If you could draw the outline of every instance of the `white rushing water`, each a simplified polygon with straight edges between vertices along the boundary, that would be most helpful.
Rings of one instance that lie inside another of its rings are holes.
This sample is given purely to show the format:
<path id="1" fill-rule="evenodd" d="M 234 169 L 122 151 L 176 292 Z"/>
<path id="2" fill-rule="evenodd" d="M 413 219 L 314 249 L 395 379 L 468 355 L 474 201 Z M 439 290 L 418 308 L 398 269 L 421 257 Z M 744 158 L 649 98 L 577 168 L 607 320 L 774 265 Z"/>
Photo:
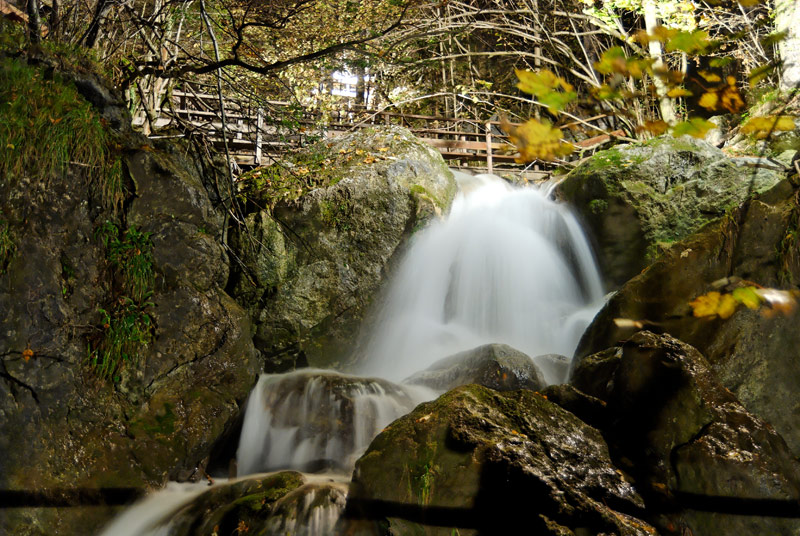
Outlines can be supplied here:
<path id="1" fill-rule="evenodd" d="M 119 515 L 101 532 L 99 536 L 169 536 L 169 521 L 176 512 L 208 489 L 206 482 L 192 483 L 185 483 L 169 482 L 164 488 L 145 497 Z"/>
<path id="2" fill-rule="evenodd" d="M 432 225 L 417 236 L 395 276 L 363 355 L 363 365 L 359 372 L 399 381 L 449 355 L 487 343 L 505 343 L 533 357 L 553 353 L 571 356 L 583 331 L 602 304 L 602 286 L 591 250 L 576 220 L 567 208 L 548 199 L 546 193 L 536 188 L 513 188 L 500 179 L 492 176 L 465 177 L 461 174 L 462 191 L 456 199 L 448 218 Z M 550 384 L 566 380 L 545 360 L 537 362 Z"/>

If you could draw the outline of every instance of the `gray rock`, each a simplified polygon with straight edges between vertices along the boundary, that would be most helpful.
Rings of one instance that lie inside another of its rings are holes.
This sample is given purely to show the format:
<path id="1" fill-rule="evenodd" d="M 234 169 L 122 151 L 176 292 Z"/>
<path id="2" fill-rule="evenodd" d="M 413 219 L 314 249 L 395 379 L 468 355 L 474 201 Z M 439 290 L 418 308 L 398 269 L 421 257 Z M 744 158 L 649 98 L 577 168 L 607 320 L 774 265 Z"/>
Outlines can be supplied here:
<path id="1" fill-rule="evenodd" d="M 358 158 L 336 172 L 328 187 L 313 190 L 292 203 L 278 203 L 271 212 L 258 212 L 246 216 L 246 229 L 232 234 L 231 245 L 242 264 L 233 272 L 231 288 L 236 299 L 252 314 L 256 328 L 255 345 L 263 354 L 268 372 L 286 370 L 300 364 L 324 367 L 339 365 L 348 357 L 362 318 L 411 233 L 437 214 L 447 213 L 457 187 L 452 175 L 437 152 L 399 126 L 364 130 L 309 148 L 308 159 L 357 151 L 373 155 L 370 159 Z"/>
<path id="2" fill-rule="evenodd" d="M 661 137 L 642 144 L 621 146 L 600 152 L 574 170 L 556 187 L 555 195 L 573 205 L 585 223 L 587 231 L 597 248 L 598 259 L 608 288 L 617 287 L 641 271 L 666 248 L 724 214 L 744 201 L 750 193 L 763 191 L 773 186 L 784 177 L 780 172 L 756 167 L 740 168 L 720 150 L 708 143 L 685 136 L 681 138 Z"/>
<path id="3" fill-rule="evenodd" d="M 412 413 L 392 423 L 372 443 L 366 454 L 357 462 L 348 497 L 345 534 L 377 534 L 382 522 L 394 534 L 451 535 L 455 529 L 461 534 L 512 534 L 524 526 L 527 533 L 541 535 L 592 534 L 643 535 L 654 534 L 654 528 L 634 517 L 644 505 L 637 492 L 611 464 L 605 442 L 599 432 L 537 393 L 525 390 L 500 393 L 474 384 L 454 389 L 433 402 L 420 405 Z"/>
<path id="4" fill-rule="evenodd" d="M 783 181 L 722 221 L 711 225 L 675 246 L 645 271 L 627 283 L 612 297 L 587 330 L 576 353 L 579 362 L 573 380 L 578 388 L 596 396 L 601 387 L 589 387 L 593 376 L 607 378 L 607 372 L 586 374 L 582 380 L 577 378 L 592 369 L 593 358 L 585 357 L 610 347 L 631 336 L 634 330 L 615 325 L 614 318 L 642 320 L 653 330 L 665 331 L 697 348 L 708 360 L 724 386 L 732 391 L 748 410 L 769 422 L 785 439 L 796 455 L 800 455 L 800 434 L 796 416 L 800 410 L 800 361 L 797 350 L 800 346 L 800 332 L 797 328 L 797 314 L 766 316 L 743 307 L 726 320 L 715 317 L 695 318 L 688 304 L 693 299 L 712 290 L 712 283 L 727 277 L 741 286 L 759 284 L 768 287 L 795 288 L 800 280 L 800 243 L 785 238 L 795 232 L 797 208 L 794 200 L 798 190 L 789 181 Z"/>
<path id="5" fill-rule="evenodd" d="M 666 508 L 664 526 L 682 527 L 697 536 L 724 534 L 796 534 L 800 529 L 800 520 L 763 516 L 777 504 L 796 509 L 800 494 L 800 466 L 782 438 L 765 422 L 747 411 L 726 388 L 718 382 L 708 363 L 697 350 L 667 335 L 660 336 L 645 331 L 636 334 L 624 344 L 608 400 L 608 407 L 615 420 L 614 425 L 605 431 L 622 461 L 621 468 L 631 473 L 652 506 L 661 502 Z"/>
<path id="6" fill-rule="evenodd" d="M 488 344 L 441 359 L 427 369 L 419 372 L 406 379 L 403 383 L 422 385 L 438 391 L 446 391 L 462 385 L 477 384 L 500 391 L 506 391 L 520 389 L 540 390 L 547 386 L 542 373 L 529 356 L 505 344 Z"/>
<path id="7" fill-rule="evenodd" d="M 119 276 L 115 275 L 96 230 L 106 220 L 116 216 L 100 207 L 102 180 L 96 176 L 89 180 L 74 169 L 41 182 L 25 176 L 0 184 L 0 212 L 10 225 L 17 251 L 0 278 L 0 488 L 11 491 L 62 488 L 144 488 L 193 471 L 208 456 L 214 443 L 240 413 L 239 405 L 254 384 L 259 367 L 247 315 L 223 289 L 227 279 L 227 259 L 221 243 L 223 217 L 213 206 L 196 171 L 181 156 L 146 145 L 141 138 L 117 132 L 128 149 L 123 158 L 123 180 L 131 190 L 117 221 L 122 229 L 133 226 L 152 235 L 155 283 L 148 310 L 153 326 L 153 341 L 135 351 L 119 372 L 120 381 L 100 379 L 88 364 L 87 346 L 106 329 L 98 308 L 112 309 L 121 297 Z M 16 534 L 90 533 L 114 511 L 110 508 L 23 508 L 5 512 L 0 518 L 0 533 Z M 93 92 L 102 111 L 125 109 L 109 103 L 114 95 L 90 82 L 81 91 Z M 30 348 L 33 356 L 23 359 L 24 349 Z"/>

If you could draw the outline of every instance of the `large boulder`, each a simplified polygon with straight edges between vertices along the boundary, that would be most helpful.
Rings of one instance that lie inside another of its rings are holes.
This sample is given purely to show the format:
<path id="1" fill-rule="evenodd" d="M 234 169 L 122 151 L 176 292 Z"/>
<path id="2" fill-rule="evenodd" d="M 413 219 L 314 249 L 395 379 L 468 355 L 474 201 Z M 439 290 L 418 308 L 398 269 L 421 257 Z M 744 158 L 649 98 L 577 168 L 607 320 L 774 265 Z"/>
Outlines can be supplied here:
<path id="1" fill-rule="evenodd" d="M 228 276 L 227 257 L 221 244 L 223 216 L 210 202 L 197 168 L 168 147 L 159 148 L 123 131 L 107 133 L 119 146 L 119 176 L 101 166 L 96 170 L 73 164 L 46 177 L 37 176 L 35 167 L 0 180 L 0 216 L 4 243 L 13 243 L 13 253 L 0 258 L 0 488 L 11 493 L 61 489 L 80 504 L 83 490 L 114 501 L 106 489 L 141 488 L 190 474 L 208 455 L 215 441 L 240 411 L 240 405 L 257 378 L 258 364 L 246 312 L 223 290 Z M 90 533 L 112 513 L 107 507 L 86 508 L 22 508 L 6 511 L 0 519 L 0 533 L 21 534 Z M 88 111 L 108 118 L 124 112 L 124 106 L 100 100 L 98 105 L 118 107 L 117 111 Z M 53 504 L 47 496 L 32 500 L 22 493 L 20 506 Z M 102 350 L 119 349 L 117 366 L 97 355 Z M 92 365 L 95 360 L 109 364 L 106 370 Z M 89 148 L 99 140 L 79 140 Z M 86 89 L 96 101 L 95 84 Z"/>
<path id="2" fill-rule="evenodd" d="M 451 390 L 435 401 L 420 405 L 410 414 L 392 423 L 373 441 L 365 455 L 357 462 L 350 489 L 346 513 L 349 533 L 371 534 L 376 525 L 387 524 L 391 534 L 475 534 L 507 534 L 525 527 L 526 533 L 548 535 L 597 534 L 651 535 L 655 533 L 651 526 L 631 516 L 640 514 L 644 505 L 636 491 L 611 464 L 606 444 L 598 431 L 536 393 L 526 390 L 499 393 L 475 384 Z"/>
<path id="3" fill-rule="evenodd" d="M 794 452 L 800 456 L 800 431 L 796 424 L 800 408 L 800 333 L 797 329 L 797 313 L 768 315 L 742 307 L 727 319 L 716 317 L 694 318 L 689 302 L 713 289 L 719 280 L 730 281 L 729 287 L 758 284 L 770 287 L 795 288 L 800 280 L 800 245 L 796 238 L 798 208 L 795 201 L 798 189 L 788 181 L 783 181 L 773 189 L 758 196 L 723 220 L 709 225 L 696 234 L 674 246 L 644 272 L 627 283 L 612 297 L 587 330 L 576 353 L 578 360 L 615 345 L 631 336 L 635 329 L 615 323 L 614 319 L 621 318 L 641 321 L 653 331 L 666 332 L 695 347 L 707 358 L 722 383 L 735 394 L 748 410 L 770 422 L 783 436 Z M 717 291 L 731 291 L 727 286 Z"/>
<path id="4" fill-rule="evenodd" d="M 367 129 L 314 146 L 294 158 L 294 168 L 325 175 L 322 187 L 314 189 L 294 200 L 272 200 L 272 209 L 253 212 L 246 217 L 245 227 L 232 236 L 231 244 L 241 262 L 234 272 L 231 286 L 234 296 L 251 312 L 256 326 L 255 345 L 262 353 L 268 371 L 286 370 L 302 364 L 327 367 L 340 363 L 348 354 L 364 314 L 408 237 L 434 215 L 447 212 L 456 190 L 455 180 L 439 154 L 400 126 Z M 311 160 L 333 162 L 323 169 L 309 170 Z"/>
<path id="5" fill-rule="evenodd" d="M 500 391 L 505 391 L 521 389 L 539 390 L 547 386 L 542 373 L 529 356 L 507 345 L 494 343 L 485 345 L 453 355 L 438 361 L 425 370 L 414 374 L 402 382 L 408 384 L 422 385 L 441 392 L 466 384 L 478 384 Z"/>
<path id="6" fill-rule="evenodd" d="M 555 190 L 556 197 L 572 204 L 586 225 L 587 231 L 595 244 L 601 271 L 609 288 L 617 287 L 641 271 L 666 247 L 683 238 L 742 203 L 751 193 L 764 191 L 777 183 L 784 176 L 777 171 L 750 166 L 748 161 L 730 158 L 709 143 L 686 136 L 679 138 L 665 136 L 640 144 L 619 146 L 597 153 L 568 174 Z"/>
<path id="7" fill-rule="evenodd" d="M 781 437 L 764 421 L 748 412 L 725 387 L 718 382 L 708 363 L 697 350 L 669 336 L 640 331 L 622 346 L 621 356 L 608 352 L 593 363 L 605 362 L 612 369 L 611 380 L 604 388 L 591 381 L 589 374 L 576 374 L 576 386 L 593 391 L 605 399 L 613 421 L 604 431 L 612 447 L 612 456 L 633 476 L 648 502 L 651 513 L 663 512 L 659 522 L 665 527 L 680 527 L 697 536 L 721 534 L 798 534 L 800 520 L 782 518 L 787 514 L 797 516 L 800 493 L 800 465 Z"/>

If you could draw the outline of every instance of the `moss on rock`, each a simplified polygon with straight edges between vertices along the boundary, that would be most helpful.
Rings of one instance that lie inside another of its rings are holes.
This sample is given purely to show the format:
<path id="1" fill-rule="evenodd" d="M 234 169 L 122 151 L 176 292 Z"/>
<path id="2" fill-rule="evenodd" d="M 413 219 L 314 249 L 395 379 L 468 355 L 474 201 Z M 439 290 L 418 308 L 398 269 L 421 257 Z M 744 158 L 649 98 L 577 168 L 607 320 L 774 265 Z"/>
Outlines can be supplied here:
<path id="1" fill-rule="evenodd" d="M 597 153 L 570 173 L 557 187 L 555 195 L 573 205 L 587 225 L 588 231 L 597 246 L 599 259 L 608 287 L 617 287 L 640 271 L 672 243 L 685 237 L 744 201 L 752 193 L 761 192 L 775 185 L 782 177 L 778 172 L 746 166 L 747 162 L 729 158 L 719 150 L 705 142 L 686 137 L 676 138 L 666 136 L 653 139 L 641 144 L 619 146 Z"/>

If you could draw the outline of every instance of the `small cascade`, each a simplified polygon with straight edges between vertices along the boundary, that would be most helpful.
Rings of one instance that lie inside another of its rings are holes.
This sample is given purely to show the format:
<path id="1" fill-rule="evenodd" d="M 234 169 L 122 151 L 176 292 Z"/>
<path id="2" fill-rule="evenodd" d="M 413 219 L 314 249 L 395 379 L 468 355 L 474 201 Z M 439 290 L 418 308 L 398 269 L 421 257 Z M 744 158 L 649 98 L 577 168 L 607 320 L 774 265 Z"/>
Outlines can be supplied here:
<path id="1" fill-rule="evenodd" d="M 567 208 L 548 199 L 546 193 L 534 188 L 514 189 L 498 178 L 490 176 L 467 177 L 447 219 L 436 223 L 417 236 L 394 278 L 376 324 L 366 342 L 360 372 L 399 381 L 444 357 L 487 343 L 505 343 L 533 357 L 544 354 L 572 355 L 581 334 L 602 303 L 602 285 L 591 250 L 577 222 Z M 543 360 L 538 363 L 549 383 L 564 381 L 563 374 Z"/>
<path id="2" fill-rule="evenodd" d="M 208 489 L 206 482 L 186 483 L 168 482 L 164 488 L 147 496 L 126 510 L 101 532 L 100 536 L 170 536 L 170 522 L 177 511 L 190 503 Z"/>
<path id="3" fill-rule="evenodd" d="M 352 376 L 326 370 L 303 369 L 285 374 L 266 374 L 261 376 L 248 401 L 237 457 L 237 463 L 240 474 L 291 468 L 303 471 L 316 471 L 324 469 L 350 470 L 356 460 L 381 429 L 394 420 L 407 413 L 419 403 L 433 398 L 435 393 L 423 387 L 413 386 L 399 386 L 385 380 Z"/>

